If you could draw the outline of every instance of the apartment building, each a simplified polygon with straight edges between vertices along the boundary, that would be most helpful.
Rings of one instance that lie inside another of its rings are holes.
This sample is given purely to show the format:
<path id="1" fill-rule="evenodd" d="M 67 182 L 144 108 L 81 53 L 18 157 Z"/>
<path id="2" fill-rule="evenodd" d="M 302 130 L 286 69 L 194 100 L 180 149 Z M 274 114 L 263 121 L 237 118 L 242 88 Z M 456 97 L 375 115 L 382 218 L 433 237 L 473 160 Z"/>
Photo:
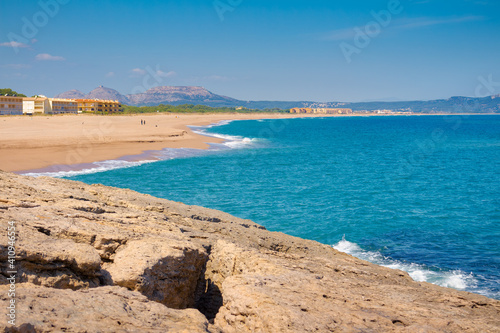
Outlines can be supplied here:
<path id="1" fill-rule="evenodd" d="M 123 111 L 122 105 L 118 101 L 114 100 L 105 100 L 83 99 L 76 99 L 78 106 L 78 112 L 84 112 L 107 113 L 118 113 Z"/>
<path id="2" fill-rule="evenodd" d="M 51 109 L 50 113 L 55 114 L 70 113 L 77 114 L 78 112 L 78 104 L 76 100 L 68 99 L 58 99 L 50 98 L 49 101 L 51 108 Z"/>
<path id="3" fill-rule="evenodd" d="M 0 115 L 20 115 L 24 114 L 28 115 L 39 114 L 73 114 L 84 113 L 118 113 L 123 112 L 123 107 L 118 101 L 114 100 L 77 99 L 68 99 L 48 98 L 42 95 L 32 97 L 24 97 L 0 96 Z"/>
<path id="4" fill-rule="evenodd" d="M 35 96 L 37 97 L 23 98 L 23 109 L 22 107 L 23 114 L 31 115 L 36 114 L 41 114 L 50 113 L 51 109 L 50 103 L 48 98 L 44 96 Z"/>
<path id="5" fill-rule="evenodd" d="M 89 99 L 76 99 L 76 100 L 78 104 L 78 111 L 79 113 L 86 112 L 86 113 L 93 112 L 97 112 L 98 110 L 98 106 L 99 102 L 97 100 Z"/>
<path id="6" fill-rule="evenodd" d="M 0 115 L 22 115 L 23 113 L 23 97 L 4 96 L 0 96 Z"/>

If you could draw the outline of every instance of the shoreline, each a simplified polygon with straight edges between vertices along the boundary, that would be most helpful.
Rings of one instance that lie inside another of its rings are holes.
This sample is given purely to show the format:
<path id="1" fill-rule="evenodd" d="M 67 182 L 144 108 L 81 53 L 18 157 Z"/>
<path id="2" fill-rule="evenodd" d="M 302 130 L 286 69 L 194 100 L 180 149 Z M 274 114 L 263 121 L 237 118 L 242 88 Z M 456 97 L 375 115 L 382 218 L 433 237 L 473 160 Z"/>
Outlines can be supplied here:
<path id="1" fill-rule="evenodd" d="M 66 169 L 70 166 L 80 166 L 93 163 L 114 160 L 126 160 L 140 156 L 144 157 L 167 148 L 208 149 L 213 143 L 223 143 L 223 139 L 197 134 L 187 126 L 206 126 L 225 120 L 240 120 L 294 118 L 300 117 L 288 114 L 164 114 L 148 114 L 108 116 L 88 115 L 74 115 L 40 116 L 32 117 L 22 116 L 0 117 L 0 169 L 9 172 L 24 173 L 43 170 L 55 166 L 59 169 Z M 146 124 L 141 126 L 141 120 L 145 120 Z"/>
<path id="2" fill-rule="evenodd" d="M 497 332 L 500 326 L 500 301 L 480 295 L 411 280 L 407 273 L 370 263 L 338 251 L 328 245 L 271 231 L 249 220 L 240 219 L 224 212 L 162 199 L 125 189 L 43 177 L 33 178 L 0 171 L 0 193 L 3 198 L 1 214 L 4 228 L 13 225 L 23 237 L 16 239 L 16 267 L 20 272 L 15 286 L 24 292 L 10 297 L 8 283 L 2 286 L 1 306 L 7 308 L 15 296 L 17 327 L 31 327 L 37 331 L 76 331 L 84 326 L 103 331 L 143 330 L 154 331 L 224 332 L 229 331 L 254 332 L 257 324 L 272 332 L 352 331 L 353 327 L 364 331 L 385 332 L 402 331 L 415 332 L 420 330 L 445 331 Z M 3 246 L 6 258 L 8 246 Z M 0 328 L 8 327 L 5 321 Z"/>
<path id="3" fill-rule="evenodd" d="M 95 163 L 103 163 L 107 161 L 120 161 L 131 163 L 146 163 L 160 159 L 154 156 L 166 148 L 181 149 L 209 149 L 211 144 L 221 144 L 227 140 L 194 132 L 189 126 L 207 126 L 224 121 L 243 120 L 344 117 L 428 116 L 425 114 L 357 114 L 343 115 L 309 114 L 254 113 L 194 114 L 153 113 L 149 114 L 116 115 L 108 116 L 93 115 L 21 116 L 0 117 L 0 170 L 22 174 L 33 173 L 64 172 L 88 169 Z M 467 116 L 471 114 L 429 114 L 429 116 Z M 492 114 L 473 114 L 474 115 L 494 115 Z M 147 121 L 141 126 L 142 120 Z"/>

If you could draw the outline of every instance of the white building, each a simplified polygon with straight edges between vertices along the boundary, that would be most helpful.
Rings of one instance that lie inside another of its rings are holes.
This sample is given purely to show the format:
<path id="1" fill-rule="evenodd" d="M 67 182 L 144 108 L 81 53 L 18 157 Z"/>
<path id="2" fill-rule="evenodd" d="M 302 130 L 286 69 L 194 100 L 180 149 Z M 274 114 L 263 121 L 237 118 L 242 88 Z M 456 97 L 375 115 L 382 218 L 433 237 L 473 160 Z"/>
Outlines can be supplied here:
<path id="1" fill-rule="evenodd" d="M 50 103 L 48 98 L 44 96 L 36 96 L 38 97 L 24 98 L 23 99 L 23 113 L 28 115 L 35 114 L 39 114 L 50 113 L 51 109 Z"/>

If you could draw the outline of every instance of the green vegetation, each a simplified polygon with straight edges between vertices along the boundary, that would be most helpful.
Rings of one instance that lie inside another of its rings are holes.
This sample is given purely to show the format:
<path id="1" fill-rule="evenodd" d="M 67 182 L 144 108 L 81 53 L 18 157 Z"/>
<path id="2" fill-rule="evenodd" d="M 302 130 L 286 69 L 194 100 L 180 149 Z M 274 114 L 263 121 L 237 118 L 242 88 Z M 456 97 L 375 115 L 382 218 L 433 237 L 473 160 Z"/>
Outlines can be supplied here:
<path id="1" fill-rule="evenodd" d="M 6 96 L 23 97 L 27 97 L 26 95 L 17 93 L 18 92 L 11 90 L 13 89 L 7 88 L 2 88 L 4 89 L 0 89 L 0 96 Z"/>
<path id="2" fill-rule="evenodd" d="M 127 114 L 144 113 L 164 112 L 179 113 L 271 113 L 288 113 L 289 110 L 277 109 L 278 108 L 270 109 L 262 109 L 264 110 L 256 109 L 241 108 L 231 107 L 212 107 L 201 105 L 196 105 L 188 104 L 175 106 L 171 105 L 160 104 L 156 106 L 144 106 L 140 107 L 134 106 L 123 105 L 124 111 L 123 113 Z"/>

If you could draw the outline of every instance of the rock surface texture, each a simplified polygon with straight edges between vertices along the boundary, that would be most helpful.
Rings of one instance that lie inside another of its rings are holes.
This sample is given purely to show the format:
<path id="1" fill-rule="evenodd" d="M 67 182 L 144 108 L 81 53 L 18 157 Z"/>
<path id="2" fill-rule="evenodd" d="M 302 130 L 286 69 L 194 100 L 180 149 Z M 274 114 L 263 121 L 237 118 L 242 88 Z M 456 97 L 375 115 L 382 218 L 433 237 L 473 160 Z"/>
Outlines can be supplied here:
<path id="1" fill-rule="evenodd" d="M 478 295 L 414 281 L 404 272 L 381 267 L 339 252 L 329 246 L 266 230 L 253 222 L 237 218 L 222 212 L 169 201 L 127 190 L 44 177 L 33 178 L 0 172 L 1 271 L 0 290 L 0 305 L 5 313 L 10 301 L 7 260 L 8 254 L 7 229 L 10 221 L 15 223 L 18 236 L 16 244 L 16 325 L 8 324 L 6 314 L 1 317 L 0 328 L 7 332 L 324 332 L 500 332 L 500 302 Z"/>

